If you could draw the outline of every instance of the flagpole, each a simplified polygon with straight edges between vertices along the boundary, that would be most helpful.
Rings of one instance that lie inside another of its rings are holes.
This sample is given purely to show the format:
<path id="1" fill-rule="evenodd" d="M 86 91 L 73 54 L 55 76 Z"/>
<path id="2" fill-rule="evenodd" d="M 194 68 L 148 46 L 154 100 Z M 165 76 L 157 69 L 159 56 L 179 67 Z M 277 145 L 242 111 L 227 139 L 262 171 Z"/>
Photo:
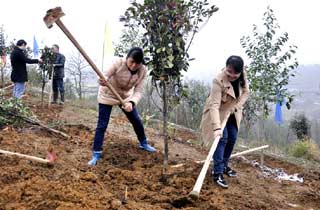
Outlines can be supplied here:
<path id="1" fill-rule="evenodd" d="M 107 19 L 105 22 L 104 32 L 103 39 L 103 45 L 102 49 L 103 47 L 102 52 L 102 65 L 101 70 L 104 71 L 104 57 L 105 51 L 104 53 L 105 49 L 105 39 L 106 27 L 106 23 Z"/>
<path id="2" fill-rule="evenodd" d="M 33 37 L 33 55 L 35 59 L 38 58 L 38 50 L 39 46 L 38 48 L 38 43 L 37 43 L 35 35 Z"/>
<path id="3" fill-rule="evenodd" d="M 104 35 L 103 47 L 102 58 L 102 71 L 104 71 L 105 57 L 107 58 L 107 65 L 111 65 L 110 64 L 109 56 L 111 59 L 114 54 L 112 45 L 111 40 L 110 28 L 108 23 L 108 19 L 107 18 L 105 22 Z"/>

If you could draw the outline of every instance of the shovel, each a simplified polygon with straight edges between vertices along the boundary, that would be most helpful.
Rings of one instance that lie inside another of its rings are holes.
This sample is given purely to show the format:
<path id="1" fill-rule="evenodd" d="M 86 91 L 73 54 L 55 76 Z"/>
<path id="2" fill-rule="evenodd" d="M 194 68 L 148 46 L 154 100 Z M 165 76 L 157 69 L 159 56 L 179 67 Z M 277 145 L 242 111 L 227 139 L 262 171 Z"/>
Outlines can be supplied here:
<path id="1" fill-rule="evenodd" d="M 0 149 L 0 154 L 3 154 L 7 156 L 15 156 L 20 158 L 29 160 L 33 161 L 50 165 L 53 165 L 56 158 L 56 155 L 54 151 L 52 146 L 51 145 L 48 149 L 47 158 L 45 159 L 34 156 L 23 154 L 15 152 L 14 152 L 3 150 Z"/>
<path id="2" fill-rule="evenodd" d="M 105 81 L 107 81 L 105 77 L 95 64 L 80 45 L 78 42 L 63 23 L 60 19 L 61 17 L 65 15 L 60 6 L 55 8 L 51 9 L 48 10 L 46 15 L 43 19 L 46 25 L 50 30 L 55 22 L 58 26 L 65 34 L 78 50 L 100 78 L 101 79 Z M 113 88 L 111 84 L 107 82 L 106 84 L 107 86 L 120 102 L 123 106 L 124 105 L 124 101 L 114 88 Z"/>

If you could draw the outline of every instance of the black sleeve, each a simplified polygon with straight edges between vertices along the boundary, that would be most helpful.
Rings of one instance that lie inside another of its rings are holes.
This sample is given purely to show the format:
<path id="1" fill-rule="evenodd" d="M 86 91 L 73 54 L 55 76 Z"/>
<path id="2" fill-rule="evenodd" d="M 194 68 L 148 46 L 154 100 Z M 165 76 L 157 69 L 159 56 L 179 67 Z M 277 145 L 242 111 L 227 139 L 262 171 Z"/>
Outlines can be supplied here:
<path id="1" fill-rule="evenodd" d="M 133 101 L 129 101 L 132 105 L 132 107 L 135 107 L 135 103 Z"/>
<path id="2" fill-rule="evenodd" d="M 19 53 L 20 58 L 26 63 L 30 64 L 39 63 L 38 59 L 32 59 L 28 58 L 22 51 Z"/>

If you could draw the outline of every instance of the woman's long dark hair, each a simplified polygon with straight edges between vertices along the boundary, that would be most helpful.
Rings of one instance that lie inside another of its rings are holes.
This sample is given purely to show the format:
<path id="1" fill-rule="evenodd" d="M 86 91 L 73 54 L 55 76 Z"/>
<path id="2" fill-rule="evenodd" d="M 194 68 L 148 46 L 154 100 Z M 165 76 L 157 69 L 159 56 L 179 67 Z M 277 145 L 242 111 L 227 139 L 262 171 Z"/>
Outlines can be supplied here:
<path id="1" fill-rule="evenodd" d="M 237 73 L 241 73 L 240 77 L 238 78 L 239 84 L 242 86 L 240 87 L 245 87 L 246 83 L 244 76 L 244 71 L 243 73 L 244 67 L 244 63 L 243 59 L 239 56 L 238 56 L 233 55 L 229 57 L 226 62 L 226 66 L 230 65 Z"/>
<path id="2" fill-rule="evenodd" d="M 128 53 L 126 58 L 132 58 L 136 63 L 140 64 L 142 64 L 140 63 L 145 64 L 144 59 L 144 54 L 142 49 L 138 47 L 134 47 L 130 49 Z"/>

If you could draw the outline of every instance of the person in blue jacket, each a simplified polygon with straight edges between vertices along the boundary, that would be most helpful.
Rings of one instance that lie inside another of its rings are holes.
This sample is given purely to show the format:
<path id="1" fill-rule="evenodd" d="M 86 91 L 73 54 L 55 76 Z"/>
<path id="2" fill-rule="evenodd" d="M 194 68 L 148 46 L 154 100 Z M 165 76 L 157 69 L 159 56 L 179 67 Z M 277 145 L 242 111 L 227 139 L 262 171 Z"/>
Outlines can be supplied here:
<path id="1" fill-rule="evenodd" d="M 52 49 L 55 55 L 55 61 L 53 64 L 54 68 L 53 77 L 53 86 L 52 84 L 53 92 L 53 99 L 52 103 L 57 103 L 57 100 L 60 92 L 60 104 L 63 105 L 65 101 L 64 98 L 64 81 L 63 81 L 65 74 L 64 75 L 65 56 L 59 52 L 59 46 L 56 44 L 55 43 L 52 47 Z"/>

